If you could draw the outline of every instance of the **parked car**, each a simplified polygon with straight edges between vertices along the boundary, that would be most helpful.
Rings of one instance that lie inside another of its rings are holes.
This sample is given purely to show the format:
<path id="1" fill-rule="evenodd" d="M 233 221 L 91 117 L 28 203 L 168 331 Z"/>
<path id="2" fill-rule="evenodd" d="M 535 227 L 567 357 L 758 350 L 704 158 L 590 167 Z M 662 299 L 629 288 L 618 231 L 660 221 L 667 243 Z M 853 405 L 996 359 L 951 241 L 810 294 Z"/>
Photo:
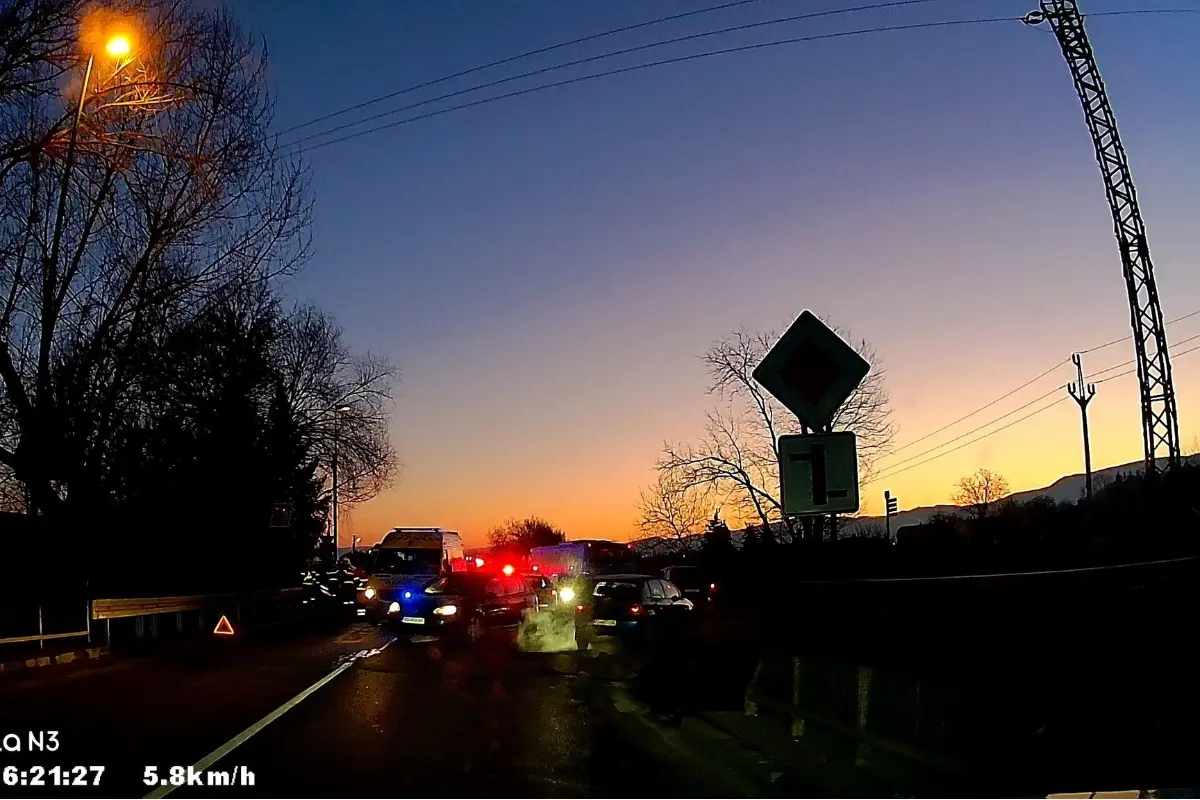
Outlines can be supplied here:
<path id="1" fill-rule="evenodd" d="M 671 582 L 654 576 L 635 574 L 618 574 L 598 577 L 589 582 L 590 591 L 577 599 L 576 616 L 576 640 L 582 647 L 595 637 L 613 636 L 622 637 L 646 643 L 679 635 L 689 622 L 695 605 Z"/>

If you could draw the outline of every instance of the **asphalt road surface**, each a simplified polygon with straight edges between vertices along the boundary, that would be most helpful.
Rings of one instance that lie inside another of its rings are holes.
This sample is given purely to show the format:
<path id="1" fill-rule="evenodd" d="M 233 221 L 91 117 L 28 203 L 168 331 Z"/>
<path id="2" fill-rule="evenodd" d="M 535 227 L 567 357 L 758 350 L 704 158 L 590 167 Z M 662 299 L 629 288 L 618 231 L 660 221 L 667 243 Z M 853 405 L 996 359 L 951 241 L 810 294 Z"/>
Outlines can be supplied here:
<path id="1" fill-rule="evenodd" d="M 609 706 L 604 685 L 578 656 L 522 653 L 503 635 L 470 650 L 433 641 L 411 641 L 362 624 L 346 630 L 282 635 L 250 641 L 211 641 L 182 646 L 141 659 L 115 658 L 103 665 L 39 669 L 0 680 L 0 735 L 17 734 L 22 752 L 0 752 L 0 766 L 17 766 L 31 781 L 35 767 L 104 766 L 99 786 L 0 786 L 0 794 L 140 797 L 154 791 L 174 797 L 210 796 L 704 796 L 730 793 L 695 764 Z M 253 786 L 162 787 L 174 766 L 184 777 L 191 766 L 207 785 L 209 770 L 230 775 L 235 783 L 253 774 Z M 28 752 L 28 733 L 55 730 L 59 748 L 53 752 Z M 145 785 L 146 767 L 152 767 L 160 786 Z"/>

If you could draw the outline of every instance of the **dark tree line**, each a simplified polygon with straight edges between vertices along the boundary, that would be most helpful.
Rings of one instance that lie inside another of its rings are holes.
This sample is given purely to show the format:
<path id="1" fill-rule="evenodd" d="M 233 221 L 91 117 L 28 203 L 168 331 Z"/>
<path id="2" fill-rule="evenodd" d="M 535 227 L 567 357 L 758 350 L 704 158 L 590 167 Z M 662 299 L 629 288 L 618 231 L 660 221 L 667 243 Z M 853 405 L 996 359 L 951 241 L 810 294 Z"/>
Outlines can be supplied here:
<path id="1" fill-rule="evenodd" d="M 510 519 L 501 525 L 493 527 L 488 533 L 489 544 L 494 548 L 525 555 L 533 548 L 551 546 L 563 543 L 566 539 L 565 533 L 543 518 L 533 516 L 523 519 Z"/>
<path id="2" fill-rule="evenodd" d="M 386 427 L 395 370 L 382 358 L 351 354 L 334 322 L 315 307 L 284 308 L 278 284 L 308 261 L 311 196 L 304 164 L 275 150 L 265 48 L 222 7 L 174 0 L 121 0 L 103 7 L 80 0 L 13 0 L 0 9 L 0 437 L 0 480 L 5 508 L 36 517 L 45 532 L 96 562 L 98 572 L 172 575 L 200 586 L 267 580 L 271 571 L 292 571 L 307 557 L 326 519 L 335 440 L 339 457 L 340 499 L 350 504 L 367 499 L 389 483 L 396 466 Z M 107 58 L 101 45 L 111 30 L 128 36 L 134 45 L 128 55 Z M 291 507 L 289 528 L 268 529 L 275 504 Z"/>

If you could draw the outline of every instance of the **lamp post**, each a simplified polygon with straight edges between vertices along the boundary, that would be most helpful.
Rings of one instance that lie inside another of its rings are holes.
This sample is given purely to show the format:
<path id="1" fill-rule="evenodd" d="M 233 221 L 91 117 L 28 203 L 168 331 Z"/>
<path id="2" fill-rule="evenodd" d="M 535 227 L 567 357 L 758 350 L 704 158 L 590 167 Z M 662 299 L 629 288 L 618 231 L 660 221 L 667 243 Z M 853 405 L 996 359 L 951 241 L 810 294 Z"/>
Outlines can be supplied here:
<path id="1" fill-rule="evenodd" d="M 351 411 L 350 406 L 343 406 L 335 409 L 332 468 L 332 532 L 331 567 L 336 566 L 337 560 L 338 534 L 338 468 L 340 420 L 342 415 Z"/>
<path id="2" fill-rule="evenodd" d="M 89 50 L 79 97 L 73 116 L 56 214 L 56 218 L 50 252 L 50 265 L 56 265 L 60 249 L 70 182 L 70 176 L 74 165 L 79 129 L 95 62 L 96 54 L 95 50 Z M 128 34 L 115 33 L 108 36 L 104 44 L 104 54 L 113 59 L 119 59 L 128 56 L 133 48 Z"/>

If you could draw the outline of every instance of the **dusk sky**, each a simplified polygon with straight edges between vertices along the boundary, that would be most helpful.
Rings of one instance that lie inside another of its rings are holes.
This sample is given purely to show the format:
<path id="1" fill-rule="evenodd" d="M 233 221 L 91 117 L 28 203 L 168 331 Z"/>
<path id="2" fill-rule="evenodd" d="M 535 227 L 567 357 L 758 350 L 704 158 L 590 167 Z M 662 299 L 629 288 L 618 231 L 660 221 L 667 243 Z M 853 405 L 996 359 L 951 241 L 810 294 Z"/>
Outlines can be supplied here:
<path id="1" fill-rule="evenodd" d="M 699 356 L 713 340 L 741 326 L 781 329 L 806 307 L 870 341 L 882 357 L 902 446 L 989 402 L 1080 350 L 1129 334 L 1129 311 L 1103 186 L 1067 67 L 1049 30 L 1009 22 L 873 34 L 768 48 L 626 73 L 436 116 L 309 152 L 316 196 L 315 260 L 287 291 L 335 314 L 353 347 L 388 354 L 403 370 L 392 432 L 404 469 L 394 488 L 343 518 L 343 542 L 356 533 L 370 544 L 395 525 L 439 525 L 461 531 L 472 545 L 508 516 L 543 515 L 575 537 L 629 538 L 635 532 L 637 491 L 650 481 L 663 441 L 694 439 L 712 402 Z M 281 130 L 385 93 L 539 47 L 717 3 L 709 0 L 407 0 L 338 3 L 313 0 L 240 0 L 237 13 L 267 38 Z M 1124 138 L 1147 224 L 1166 319 L 1200 310 L 1200 180 L 1199 13 L 1097 17 L 1087 23 Z M 1083 470 L 1078 409 L 1071 401 L 943 458 L 905 460 L 1000 416 L 1073 379 L 1068 365 L 957 426 L 882 460 L 880 469 L 914 467 L 863 489 L 868 512 L 880 513 L 885 488 L 906 508 L 948 501 L 956 479 L 982 466 L 1005 474 L 1016 491 Z M 407 116 L 543 82 L 679 55 L 810 34 L 938 20 L 1022 16 L 1035 0 L 947 0 L 767 27 L 665 47 L 516 82 L 409 111 Z M 568 48 L 438 85 L 357 112 L 365 116 L 509 75 L 634 45 L 749 22 L 859 4 L 858 0 L 763 0 Z M 1091 407 L 1093 460 L 1097 468 L 1142 457 L 1136 378 L 1103 382 Z M 1184 444 L 1199 436 L 1200 352 L 1173 359 Z M 1200 8 L 1195 0 L 1082 0 L 1084 13 L 1139 8 Z M 1134 358 L 1126 341 L 1084 356 L 1089 374 Z M 1173 352 L 1200 345 L 1200 314 L 1167 328 Z M 284 140 L 356 119 L 349 115 L 292 134 Z"/>

